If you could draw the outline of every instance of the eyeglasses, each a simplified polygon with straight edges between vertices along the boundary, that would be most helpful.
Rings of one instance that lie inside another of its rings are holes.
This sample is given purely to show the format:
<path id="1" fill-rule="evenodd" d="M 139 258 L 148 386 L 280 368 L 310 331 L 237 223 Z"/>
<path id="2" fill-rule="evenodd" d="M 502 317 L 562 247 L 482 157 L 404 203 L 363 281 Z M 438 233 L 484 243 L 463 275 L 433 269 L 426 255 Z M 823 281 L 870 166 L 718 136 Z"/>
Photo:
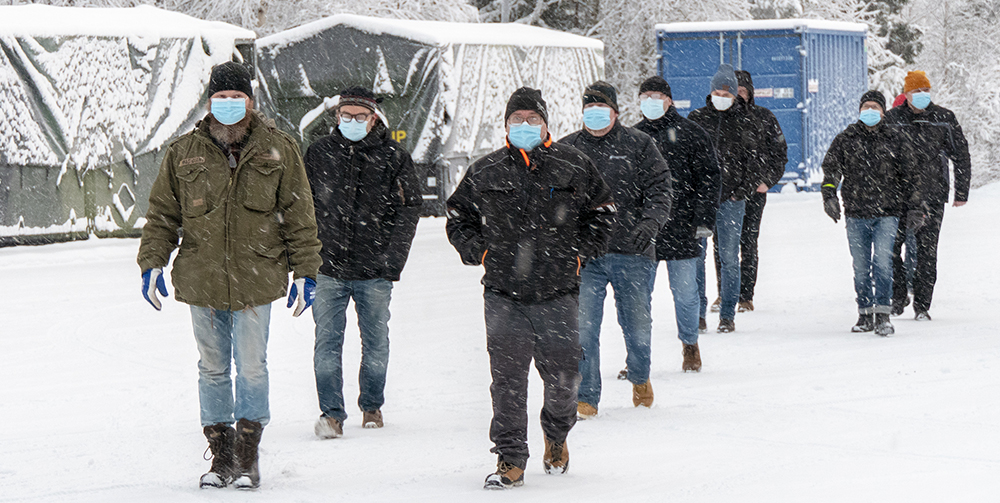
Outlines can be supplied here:
<path id="1" fill-rule="evenodd" d="M 358 122 L 366 122 L 374 114 L 365 112 L 357 114 L 351 114 L 344 112 L 337 114 L 341 121 L 348 122 L 352 120 L 356 120 Z"/>
<path id="2" fill-rule="evenodd" d="M 526 122 L 531 126 L 535 126 L 539 125 L 543 123 L 543 119 L 539 116 L 535 115 L 534 116 L 524 117 L 516 115 L 512 115 L 508 120 L 508 125 L 512 126 L 522 124 Z"/>

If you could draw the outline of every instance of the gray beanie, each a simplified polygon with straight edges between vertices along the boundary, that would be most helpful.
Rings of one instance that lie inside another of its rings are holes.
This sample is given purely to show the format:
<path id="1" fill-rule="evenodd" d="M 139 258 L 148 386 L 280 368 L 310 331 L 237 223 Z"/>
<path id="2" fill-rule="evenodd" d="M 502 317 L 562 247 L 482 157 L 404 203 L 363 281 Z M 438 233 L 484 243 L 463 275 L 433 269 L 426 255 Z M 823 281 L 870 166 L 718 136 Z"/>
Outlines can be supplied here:
<path id="1" fill-rule="evenodd" d="M 726 91 L 734 95 L 736 95 L 738 91 L 738 82 L 733 67 L 728 64 L 721 64 L 718 69 L 717 73 L 713 77 L 711 81 L 711 87 L 710 92 L 718 90 Z"/>

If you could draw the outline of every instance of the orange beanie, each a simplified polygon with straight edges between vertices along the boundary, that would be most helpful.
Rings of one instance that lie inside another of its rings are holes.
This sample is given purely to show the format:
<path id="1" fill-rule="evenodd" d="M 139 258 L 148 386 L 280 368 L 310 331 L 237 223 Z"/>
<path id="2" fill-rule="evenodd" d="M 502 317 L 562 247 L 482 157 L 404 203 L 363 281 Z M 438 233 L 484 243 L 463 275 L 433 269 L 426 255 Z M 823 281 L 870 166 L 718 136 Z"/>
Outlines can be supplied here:
<path id="1" fill-rule="evenodd" d="M 930 88 L 931 84 L 924 71 L 911 71 L 906 74 L 904 85 L 904 94 L 916 89 Z"/>

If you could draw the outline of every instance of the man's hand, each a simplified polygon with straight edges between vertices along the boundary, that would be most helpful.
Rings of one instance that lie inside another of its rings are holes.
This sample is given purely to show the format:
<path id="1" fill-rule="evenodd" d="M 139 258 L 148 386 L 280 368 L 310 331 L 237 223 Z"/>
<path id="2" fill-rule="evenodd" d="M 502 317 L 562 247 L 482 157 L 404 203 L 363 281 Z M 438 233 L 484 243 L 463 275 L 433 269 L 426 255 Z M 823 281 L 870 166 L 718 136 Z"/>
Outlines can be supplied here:
<path id="1" fill-rule="evenodd" d="M 312 305 L 315 298 L 315 291 L 316 283 L 314 279 L 306 277 L 297 279 L 294 281 L 289 294 L 287 306 L 285 307 L 291 308 L 294 304 L 296 309 L 292 312 L 293 317 L 298 317 L 307 309 Z M 297 295 L 299 291 L 303 292 L 301 296 Z"/>
<path id="2" fill-rule="evenodd" d="M 708 238 L 713 236 L 713 230 L 703 226 L 698 226 L 695 233 L 695 237 L 699 239 L 704 238 Z"/>
<path id="3" fill-rule="evenodd" d="M 835 223 L 839 221 L 841 214 L 840 209 L 840 205 L 839 200 L 835 197 L 831 197 L 824 200 L 824 209 L 826 213 Z"/>
<path id="4" fill-rule="evenodd" d="M 659 230 L 659 225 L 655 220 L 649 219 L 644 219 L 634 228 L 629 238 L 631 248 L 640 251 L 645 250 L 655 238 Z"/>
<path id="5" fill-rule="evenodd" d="M 915 231 L 924 225 L 925 221 L 925 214 L 920 210 L 909 210 L 906 215 L 905 220 L 905 228 L 908 230 Z"/>
<path id="6" fill-rule="evenodd" d="M 966 201 L 954 201 L 953 204 L 954 207 L 959 207 L 963 206 L 968 202 Z"/>
<path id="7" fill-rule="evenodd" d="M 153 268 L 145 270 L 142 274 L 142 295 L 157 311 L 161 310 L 162 306 L 161 302 L 157 296 L 157 290 L 161 296 L 167 297 L 168 295 L 162 274 L 162 268 Z"/>
<path id="8" fill-rule="evenodd" d="M 762 183 L 756 188 L 756 192 L 761 193 L 766 193 L 769 189 L 769 188 L 766 184 Z"/>

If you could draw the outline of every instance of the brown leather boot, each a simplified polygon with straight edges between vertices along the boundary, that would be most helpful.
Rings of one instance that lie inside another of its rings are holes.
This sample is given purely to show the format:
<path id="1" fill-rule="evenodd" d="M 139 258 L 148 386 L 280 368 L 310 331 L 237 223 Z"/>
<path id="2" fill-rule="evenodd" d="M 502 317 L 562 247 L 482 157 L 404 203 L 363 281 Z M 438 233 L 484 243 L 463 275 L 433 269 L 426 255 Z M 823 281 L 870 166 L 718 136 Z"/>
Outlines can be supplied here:
<path id="1" fill-rule="evenodd" d="M 635 408 L 641 405 L 647 407 L 651 407 L 654 399 L 654 395 L 651 383 L 648 379 L 645 383 L 637 385 L 633 384 L 633 401 Z"/>
<path id="2" fill-rule="evenodd" d="M 255 489 L 259 487 L 260 479 L 258 464 L 258 447 L 261 439 L 263 427 L 259 422 L 252 421 L 245 419 L 241 419 L 237 422 L 236 433 L 235 452 L 239 474 L 233 485 L 238 489 Z"/>
<path id="3" fill-rule="evenodd" d="M 210 470 L 200 478 L 200 488 L 210 487 L 223 488 L 233 481 L 237 475 L 237 471 L 234 453 L 235 430 L 227 424 L 219 423 L 204 427 L 204 434 L 207 438 L 212 455 L 212 464 Z"/>
<path id="4" fill-rule="evenodd" d="M 583 420 L 591 419 L 596 417 L 598 412 L 596 407 L 588 403 L 584 402 L 578 402 L 578 419 Z"/>
<path id="5" fill-rule="evenodd" d="M 379 409 L 372 411 L 363 411 L 363 428 L 368 429 L 373 429 L 382 428 L 384 425 L 382 413 Z"/>
<path id="6" fill-rule="evenodd" d="M 683 344 L 683 359 L 682 370 L 685 372 L 691 371 L 692 372 L 699 372 L 702 366 L 698 344 L 697 343 L 693 345 Z"/>
<path id="7" fill-rule="evenodd" d="M 565 442 L 556 443 L 545 437 L 545 450 L 543 458 L 543 465 L 546 473 L 553 474 L 561 474 L 567 472 L 569 459 L 568 448 Z"/>
<path id="8" fill-rule="evenodd" d="M 500 460 L 495 473 L 489 475 L 486 479 L 484 489 L 507 489 L 522 486 L 524 481 L 524 470 L 502 460 Z"/>

